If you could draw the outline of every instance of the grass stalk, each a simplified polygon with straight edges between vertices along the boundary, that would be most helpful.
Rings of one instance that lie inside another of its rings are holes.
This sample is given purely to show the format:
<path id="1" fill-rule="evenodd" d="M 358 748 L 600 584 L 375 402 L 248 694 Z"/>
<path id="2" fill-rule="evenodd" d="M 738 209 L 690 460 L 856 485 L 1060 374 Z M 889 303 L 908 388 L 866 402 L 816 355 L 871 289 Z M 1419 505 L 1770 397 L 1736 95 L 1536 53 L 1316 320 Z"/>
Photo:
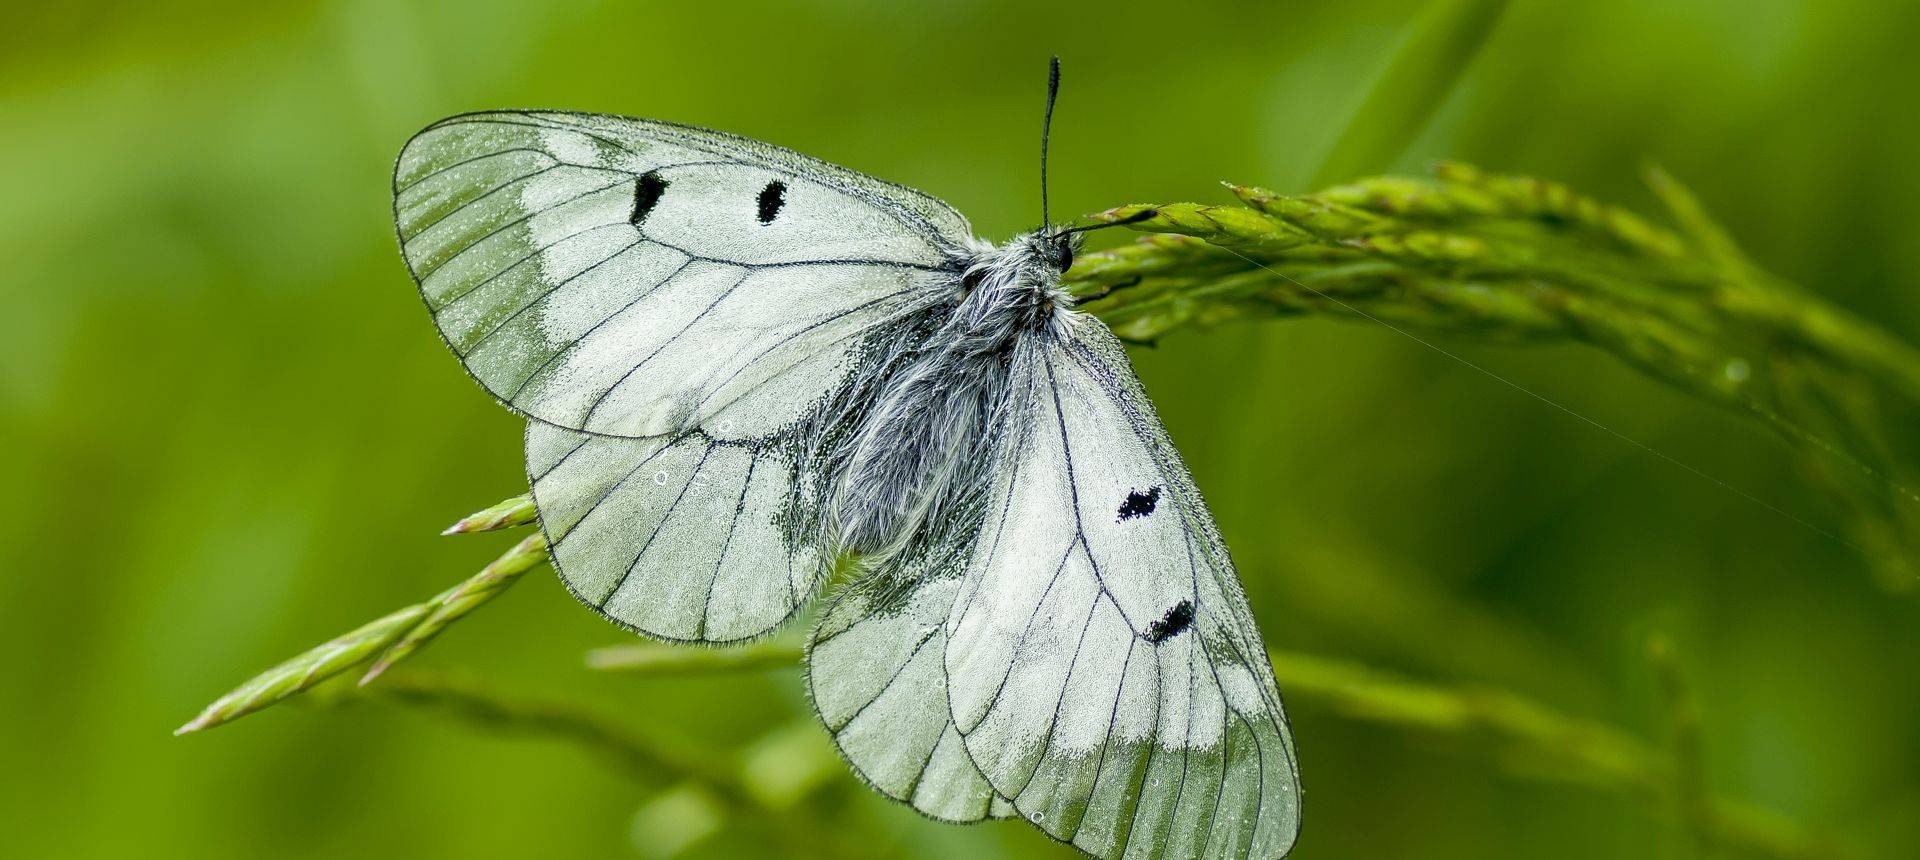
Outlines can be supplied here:
<path id="1" fill-rule="evenodd" d="M 543 535 L 535 534 L 521 541 L 475 575 L 424 602 L 404 607 L 289 659 L 252 678 L 206 707 L 201 713 L 174 731 L 179 736 L 224 724 L 304 692 L 341 673 L 372 663 L 359 683 L 368 684 L 393 665 L 413 654 L 448 626 L 487 603 L 513 585 L 528 570 L 547 560 L 547 549 Z M 516 500 L 510 500 L 487 510 L 501 509 Z"/>
<path id="2" fill-rule="evenodd" d="M 1278 683 L 1292 703 L 1326 710 L 1336 717 L 1412 732 L 1480 741 L 1494 748 L 1515 775 L 1627 794 L 1643 800 L 1655 813 L 1665 815 L 1683 803 L 1697 804 L 1698 817 L 1691 820 L 1707 840 L 1766 857 L 1810 859 L 1849 857 L 1843 848 L 1770 811 L 1705 794 L 1704 778 L 1691 776 L 1663 751 L 1621 729 L 1566 714 L 1526 696 L 1494 688 L 1420 683 L 1352 662 L 1292 651 L 1271 651 L 1270 656 Z M 742 670 L 744 664 L 707 659 L 714 651 L 656 644 L 628 644 L 593 650 L 590 667 L 636 677 L 680 676 L 701 671 L 726 672 Z M 771 670 L 800 667 L 801 651 L 797 644 L 759 644 L 752 665 Z"/>
<path id="3" fill-rule="evenodd" d="M 1430 120 L 1478 54 L 1507 6 L 1506 0 L 1435 0 L 1413 23 L 1316 174 L 1315 185 L 1326 184 L 1342 178 L 1386 170 Z"/>
<path id="4" fill-rule="evenodd" d="M 443 531 L 441 535 L 454 535 L 499 530 L 537 523 L 537 511 L 530 492 L 507 499 L 465 517 Z"/>
<path id="5" fill-rule="evenodd" d="M 1706 771 L 1704 742 L 1700 715 L 1680 666 L 1671 640 L 1662 634 L 1648 640 L 1647 653 L 1666 713 L 1674 779 L 1676 815 L 1691 841 L 1694 856 L 1703 857 L 1711 856 L 1715 847 L 1714 812 Z"/>
<path id="6" fill-rule="evenodd" d="M 1135 243 L 1081 256 L 1067 276 L 1069 287 L 1128 341 L 1152 343 L 1171 331 L 1255 319 L 1312 315 L 1385 323 L 1419 337 L 1456 336 L 1506 343 L 1579 342 L 1601 349 L 1659 382 L 1762 422 L 1795 447 L 1807 474 L 1833 507 L 1844 542 L 1858 550 L 1886 588 L 1903 591 L 1920 584 L 1911 560 L 1920 554 L 1920 495 L 1907 488 L 1880 435 L 1887 407 L 1920 405 L 1920 351 L 1877 327 L 1759 269 L 1671 176 L 1650 170 L 1650 181 L 1682 229 L 1675 231 L 1552 182 L 1447 162 L 1426 178 L 1375 176 L 1296 197 L 1253 186 L 1228 185 L 1237 206 L 1182 202 L 1120 206 L 1093 217 L 1112 222 L 1153 214 L 1128 226 L 1147 235 Z"/>
<path id="7" fill-rule="evenodd" d="M 610 762 L 641 785 L 664 788 L 661 798 L 695 797 L 714 806 L 725 821 L 765 832 L 793 856 L 878 857 L 868 846 L 855 844 L 821 826 L 796 800 L 818 784 L 770 784 L 759 776 L 754 761 L 736 762 L 732 756 L 690 746 L 684 738 L 667 742 L 633 731 L 618 717 L 568 699 L 535 696 L 502 690 L 477 681 L 418 670 L 394 673 L 375 686 L 349 688 L 326 701 L 338 703 L 378 700 L 437 713 L 488 731 L 561 740 L 577 746 L 598 760 Z M 778 744 L 793 732 L 784 726 L 759 744 L 781 754 Z M 707 833 L 689 834 L 693 842 L 711 833 L 721 822 L 715 820 Z M 826 752 L 826 760 L 838 768 L 838 760 Z"/>

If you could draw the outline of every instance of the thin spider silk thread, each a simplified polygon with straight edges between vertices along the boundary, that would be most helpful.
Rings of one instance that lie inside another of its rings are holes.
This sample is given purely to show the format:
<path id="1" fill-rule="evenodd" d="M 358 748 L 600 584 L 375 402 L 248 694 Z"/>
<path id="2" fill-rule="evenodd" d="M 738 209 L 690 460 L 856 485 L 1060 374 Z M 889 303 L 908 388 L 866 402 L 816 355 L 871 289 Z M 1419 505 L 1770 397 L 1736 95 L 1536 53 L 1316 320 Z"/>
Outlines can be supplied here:
<path id="1" fill-rule="evenodd" d="M 1380 325 L 1479 373 L 1550 406 L 1630 445 L 1682 469 L 1847 548 L 1864 558 L 1871 557 L 1865 548 L 1711 474 L 1678 459 L 1555 400 L 1526 387 L 1474 362 L 1329 294 L 1302 282 L 1232 248 L 1215 245 L 1244 260 L 1356 315 Z M 1888 481 L 1894 488 L 1912 496 L 1905 488 Z M 1869 474 L 1876 474 L 1862 464 L 1852 461 Z M 1796 431 L 1807 434 L 1803 429 L 1795 427 Z"/>

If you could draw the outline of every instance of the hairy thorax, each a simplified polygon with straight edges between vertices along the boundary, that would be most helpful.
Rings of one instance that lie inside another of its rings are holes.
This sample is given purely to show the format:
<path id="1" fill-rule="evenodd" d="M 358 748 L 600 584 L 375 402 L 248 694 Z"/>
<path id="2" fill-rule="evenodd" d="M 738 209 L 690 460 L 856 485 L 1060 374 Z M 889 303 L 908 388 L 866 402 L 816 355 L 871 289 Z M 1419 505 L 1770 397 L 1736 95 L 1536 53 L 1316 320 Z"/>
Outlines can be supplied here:
<path id="1" fill-rule="evenodd" d="M 1043 231 L 1024 235 L 1000 246 L 978 244 L 956 261 L 958 274 L 929 286 L 943 294 L 935 312 L 942 316 L 911 358 L 883 380 L 872 406 L 855 435 L 831 501 L 838 548 L 871 556 L 891 556 L 906 546 L 940 544 L 944 529 L 958 526 L 971 499 L 967 490 L 982 488 L 981 474 L 993 451 L 991 428 L 1008 426 L 997 418 L 1008 406 L 1008 379 L 1016 346 L 1023 338 L 1059 336 L 1071 321 L 1072 301 L 1059 280 L 1072 257 L 1074 237 L 1060 239 Z"/>

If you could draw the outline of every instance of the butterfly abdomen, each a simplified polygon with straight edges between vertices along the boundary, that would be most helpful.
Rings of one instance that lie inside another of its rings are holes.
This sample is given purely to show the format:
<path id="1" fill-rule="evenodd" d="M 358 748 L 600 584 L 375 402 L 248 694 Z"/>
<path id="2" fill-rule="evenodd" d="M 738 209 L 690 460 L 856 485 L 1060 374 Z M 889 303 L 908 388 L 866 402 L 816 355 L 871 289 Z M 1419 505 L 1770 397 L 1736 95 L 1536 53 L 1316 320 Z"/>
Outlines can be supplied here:
<path id="1" fill-rule="evenodd" d="M 1005 367 L 992 356 L 972 355 L 936 348 L 892 377 L 857 431 L 831 502 L 839 549 L 870 556 L 890 554 L 915 537 L 929 518 L 939 517 L 953 495 L 953 488 L 971 486 L 973 473 L 979 470 L 983 438 L 1004 386 Z"/>

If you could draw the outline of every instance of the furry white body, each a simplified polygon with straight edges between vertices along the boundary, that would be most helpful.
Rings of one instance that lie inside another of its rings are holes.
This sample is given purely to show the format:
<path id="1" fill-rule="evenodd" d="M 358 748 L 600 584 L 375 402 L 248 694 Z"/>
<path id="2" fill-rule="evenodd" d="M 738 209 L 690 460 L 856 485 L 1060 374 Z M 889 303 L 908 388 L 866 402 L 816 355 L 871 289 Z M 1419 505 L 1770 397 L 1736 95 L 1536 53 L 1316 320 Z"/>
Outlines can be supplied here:
<path id="1" fill-rule="evenodd" d="M 867 557 L 873 565 L 911 545 L 932 543 L 924 533 L 928 523 L 943 523 L 985 483 L 979 479 L 991 458 L 995 428 L 1004 426 L 1008 380 L 1016 345 L 1024 338 L 1065 338 L 1075 323 L 1071 297 L 1059 282 L 1078 237 L 1057 238 L 1045 229 L 998 246 L 975 242 L 954 263 L 952 276 L 928 278 L 926 286 L 933 324 L 926 338 L 910 347 L 905 364 L 884 378 L 863 422 L 849 442 L 829 506 L 835 548 Z"/>

